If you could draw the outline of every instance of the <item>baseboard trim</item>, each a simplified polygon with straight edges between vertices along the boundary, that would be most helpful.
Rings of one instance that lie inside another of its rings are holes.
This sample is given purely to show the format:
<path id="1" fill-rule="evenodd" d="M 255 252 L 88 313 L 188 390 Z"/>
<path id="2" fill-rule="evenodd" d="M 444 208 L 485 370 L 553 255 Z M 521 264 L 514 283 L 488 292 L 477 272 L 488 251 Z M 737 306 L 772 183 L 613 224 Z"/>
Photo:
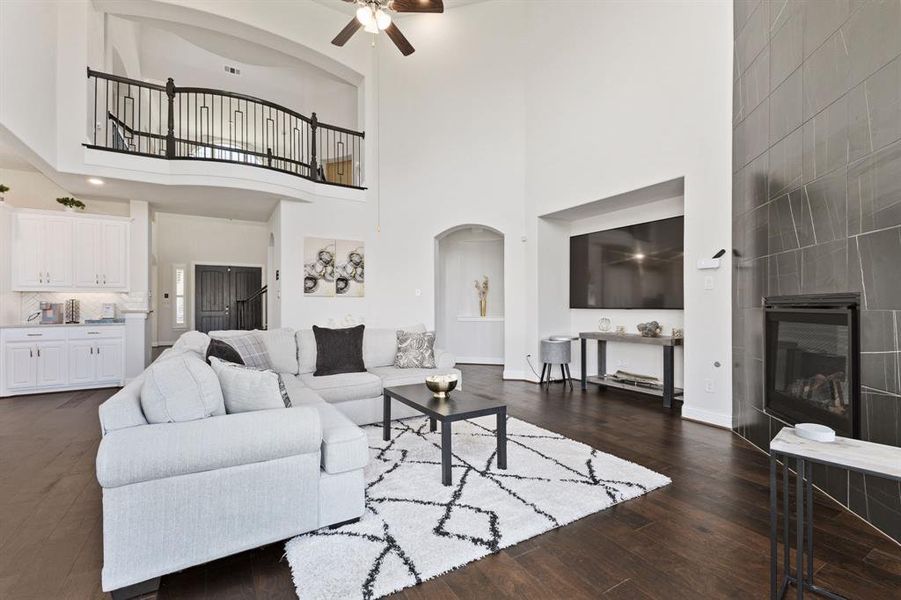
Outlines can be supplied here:
<path id="1" fill-rule="evenodd" d="M 683 404 L 681 414 L 682 418 L 688 420 L 698 422 L 707 425 L 711 425 L 720 428 L 732 430 L 732 420 L 731 416 L 695 408 L 689 405 Z"/>
<path id="2" fill-rule="evenodd" d="M 513 370 L 505 369 L 502 375 L 502 379 L 507 380 L 525 380 L 525 373 L 520 370 Z"/>
<path id="3" fill-rule="evenodd" d="M 456 363 L 467 364 L 492 365 L 497 365 L 502 366 L 504 363 L 504 358 L 500 357 L 456 357 Z"/>

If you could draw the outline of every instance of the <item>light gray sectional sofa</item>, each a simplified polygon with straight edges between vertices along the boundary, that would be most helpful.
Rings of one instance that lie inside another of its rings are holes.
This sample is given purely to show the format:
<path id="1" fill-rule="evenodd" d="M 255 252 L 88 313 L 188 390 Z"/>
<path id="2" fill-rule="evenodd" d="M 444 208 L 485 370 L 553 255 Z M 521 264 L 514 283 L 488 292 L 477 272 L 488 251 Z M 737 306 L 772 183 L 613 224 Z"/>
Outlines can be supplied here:
<path id="1" fill-rule="evenodd" d="M 363 471 L 369 460 L 367 437 L 358 425 L 381 421 L 383 387 L 422 382 L 428 374 L 460 374 L 451 355 L 436 349 L 436 369 L 400 369 L 393 366 L 397 346 L 395 330 L 366 328 L 364 335 L 364 362 L 368 372 L 315 377 L 316 347 L 313 331 L 273 330 L 262 333 L 273 368 L 279 371 L 291 401 L 292 407 L 214 416 L 185 422 L 149 424 L 141 407 L 141 391 L 147 371 L 100 406 L 102 437 L 97 457 L 97 478 L 103 490 L 104 561 L 101 588 L 123 598 L 153 590 L 162 575 L 320 528 L 358 519 L 363 514 L 365 494 Z M 157 360 L 188 352 L 203 357 L 209 338 L 191 331 Z M 391 415 L 399 419 L 417 413 L 395 401 Z M 212 332 L 212 336 L 224 339 L 244 332 Z"/>

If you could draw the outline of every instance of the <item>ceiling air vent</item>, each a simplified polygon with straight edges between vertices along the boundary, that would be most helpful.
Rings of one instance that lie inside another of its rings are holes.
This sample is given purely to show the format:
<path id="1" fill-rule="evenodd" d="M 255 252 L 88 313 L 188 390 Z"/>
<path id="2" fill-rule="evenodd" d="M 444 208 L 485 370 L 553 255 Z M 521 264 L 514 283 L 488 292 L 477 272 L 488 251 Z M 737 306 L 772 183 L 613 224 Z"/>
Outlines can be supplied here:
<path id="1" fill-rule="evenodd" d="M 225 72 L 235 75 L 240 75 L 241 72 L 239 68 L 233 67 L 225 64 L 224 68 Z"/>

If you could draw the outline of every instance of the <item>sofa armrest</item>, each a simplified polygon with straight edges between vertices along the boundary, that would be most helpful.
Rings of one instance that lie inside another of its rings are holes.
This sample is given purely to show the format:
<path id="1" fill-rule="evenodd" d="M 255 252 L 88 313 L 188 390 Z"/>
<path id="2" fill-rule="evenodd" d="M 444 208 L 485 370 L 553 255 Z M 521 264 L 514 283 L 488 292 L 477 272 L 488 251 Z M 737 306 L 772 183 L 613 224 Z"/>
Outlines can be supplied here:
<path id="1" fill-rule="evenodd" d="M 322 438 L 321 427 L 317 411 L 307 406 L 216 416 L 187 422 L 146 425 L 108 432 L 101 441 L 96 460 L 97 479 L 102 487 L 111 488 L 147 481 L 319 452 Z"/>
<path id="2" fill-rule="evenodd" d="M 456 367 L 456 358 L 451 352 L 435 348 L 434 351 L 434 355 L 437 369 L 450 369 Z"/>

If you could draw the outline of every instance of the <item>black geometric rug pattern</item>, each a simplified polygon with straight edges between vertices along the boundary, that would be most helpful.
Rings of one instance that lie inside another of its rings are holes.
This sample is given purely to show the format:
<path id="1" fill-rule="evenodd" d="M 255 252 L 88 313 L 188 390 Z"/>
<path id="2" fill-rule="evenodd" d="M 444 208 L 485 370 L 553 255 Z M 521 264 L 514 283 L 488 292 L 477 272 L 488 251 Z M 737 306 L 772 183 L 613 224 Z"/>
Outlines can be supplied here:
<path id="1" fill-rule="evenodd" d="M 293 538 L 286 544 L 286 554 L 300 599 L 375 599 L 439 575 L 524 540 L 670 483 L 668 477 L 512 417 L 507 418 L 507 470 L 496 468 L 495 416 L 453 423 L 452 486 L 441 485 L 440 431 L 430 433 L 427 417 L 393 421 L 390 441 L 383 441 L 381 425 L 365 426 L 372 456 L 365 470 L 366 490 L 365 514 L 359 522 L 331 530 L 327 528 Z"/>

